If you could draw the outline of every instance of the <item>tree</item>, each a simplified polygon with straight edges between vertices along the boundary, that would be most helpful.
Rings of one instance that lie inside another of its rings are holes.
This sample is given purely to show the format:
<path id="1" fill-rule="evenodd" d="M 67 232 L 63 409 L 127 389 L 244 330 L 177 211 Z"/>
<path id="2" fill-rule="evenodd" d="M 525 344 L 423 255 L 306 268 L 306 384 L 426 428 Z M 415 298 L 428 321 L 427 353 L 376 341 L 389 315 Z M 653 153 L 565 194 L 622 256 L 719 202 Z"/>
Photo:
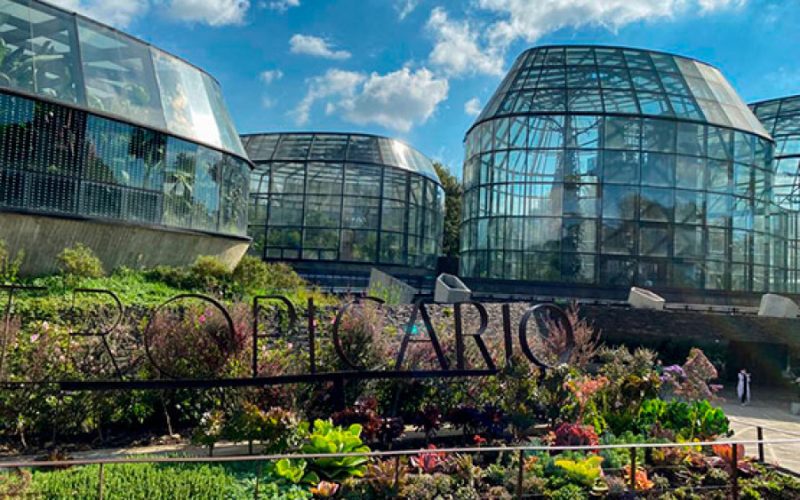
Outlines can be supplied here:
<path id="1" fill-rule="evenodd" d="M 436 161 L 434 167 L 443 187 L 445 194 L 445 216 L 444 227 L 443 250 L 444 255 L 453 257 L 458 255 L 460 246 L 460 231 L 463 188 L 460 182 L 455 176 L 451 174 L 449 169 Z"/>

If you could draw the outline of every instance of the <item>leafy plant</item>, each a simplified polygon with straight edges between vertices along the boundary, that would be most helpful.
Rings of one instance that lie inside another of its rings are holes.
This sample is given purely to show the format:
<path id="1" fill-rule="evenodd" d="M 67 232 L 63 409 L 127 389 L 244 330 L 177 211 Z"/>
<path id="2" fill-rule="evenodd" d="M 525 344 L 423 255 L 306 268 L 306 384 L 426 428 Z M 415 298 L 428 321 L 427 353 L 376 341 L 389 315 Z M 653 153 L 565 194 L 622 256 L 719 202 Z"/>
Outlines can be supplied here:
<path id="1" fill-rule="evenodd" d="M 310 485 L 319 483 L 319 477 L 313 472 L 307 471 L 307 462 L 304 460 L 296 460 L 282 459 L 269 464 L 266 471 L 275 480 L 284 482 L 295 485 L 303 483 Z"/>
<path id="2" fill-rule="evenodd" d="M 554 446 L 595 446 L 599 444 L 599 439 L 593 427 L 579 424 L 573 424 L 565 422 L 559 425 L 554 432 L 555 437 Z"/>
<path id="3" fill-rule="evenodd" d="M 282 453 L 298 445 L 308 430 L 308 423 L 300 423 L 293 412 L 276 407 L 271 408 L 267 411 L 262 410 L 252 403 L 244 402 L 240 410 L 226 423 L 225 434 L 228 438 L 234 441 L 259 441 L 264 447 L 266 453 Z"/>
<path id="4" fill-rule="evenodd" d="M 78 243 L 74 246 L 63 250 L 57 257 L 58 267 L 63 274 L 74 279 L 79 278 L 99 278 L 105 275 L 102 263 L 92 249 L 82 243 Z"/>
<path id="5" fill-rule="evenodd" d="M 12 256 L 5 240 L 0 239 L 0 279 L 5 283 L 12 283 L 16 282 L 25 254 L 24 250 L 19 250 Z"/>
<path id="6" fill-rule="evenodd" d="M 431 474 L 440 470 L 443 466 L 446 460 L 446 454 L 443 452 L 428 452 L 424 453 L 421 453 L 416 456 L 411 458 L 411 465 L 423 473 Z M 428 445 L 428 450 L 436 450 L 437 448 L 434 444 Z"/>
<path id="7" fill-rule="evenodd" d="M 373 493 L 380 498 L 396 496 L 399 490 L 405 486 L 408 475 L 405 468 L 401 463 L 396 467 L 394 460 L 380 460 L 367 465 L 367 472 L 365 477 Z"/>
<path id="8" fill-rule="evenodd" d="M 362 444 L 360 436 L 362 429 L 360 425 L 354 424 L 345 429 L 334 425 L 330 420 L 324 420 L 316 419 L 312 431 L 301 448 L 301 452 L 309 454 L 344 453 L 365 453 L 370 451 L 369 447 Z M 310 465 L 310 469 L 324 479 L 340 481 L 349 477 L 362 477 L 366 470 L 367 457 L 351 456 L 349 457 L 335 457 L 314 459 Z"/>
<path id="9" fill-rule="evenodd" d="M 601 464 L 603 461 L 603 457 L 597 455 L 593 455 L 581 460 L 559 459 L 555 460 L 555 465 L 560 469 L 562 474 L 570 481 L 588 487 L 594 485 L 596 481 L 602 474 Z"/>
<path id="10" fill-rule="evenodd" d="M 213 449 L 216 443 L 220 440 L 223 435 L 224 423 L 224 413 L 220 410 L 214 410 L 204 414 L 199 424 L 196 428 L 192 436 L 192 442 L 199 445 L 208 446 L 209 450 L 209 456 L 213 455 Z"/>
<path id="11" fill-rule="evenodd" d="M 634 475 L 634 480 L 635 486 L 637 491 L 647 491 L 653 488 L 654 484 L 648 477 L 647 471 L 642 468 L 636 468 Z M 624 477 L 630 477 L 631 469 L 630 464 L 624 468 Z"/>

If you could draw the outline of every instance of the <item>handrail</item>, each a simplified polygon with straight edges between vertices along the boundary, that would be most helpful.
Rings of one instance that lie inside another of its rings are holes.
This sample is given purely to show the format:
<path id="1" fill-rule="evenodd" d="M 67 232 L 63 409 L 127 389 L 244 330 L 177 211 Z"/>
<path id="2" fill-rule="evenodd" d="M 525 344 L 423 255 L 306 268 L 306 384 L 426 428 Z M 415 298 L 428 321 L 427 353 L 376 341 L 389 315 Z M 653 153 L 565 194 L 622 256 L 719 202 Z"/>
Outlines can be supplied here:
<path id="1" fill-rule="evenodd" d="M 79 465 L 143 463 L 213 463 L 275 461 L 285 459 L 308 459 L 358 457 L 399 457 L 412 455 L 433 454 L 545 451 L 594 451 L 608 449 L 647 449 L 731 445 L 800 444 L 800 438 L 790 439 L 756 440 L 730 440 L 671 443 L 635 443 L 574 446 L 546 446 L 542 445 L 532 446 L 484 447 L 417 449 L 378 451 L 355 453 L 270 454 L 266 455 L 249 455 L 198 457 L 180 457 L 112 458 L 42 461 L 0 462 L 0 468 L 59 467 Z"/>

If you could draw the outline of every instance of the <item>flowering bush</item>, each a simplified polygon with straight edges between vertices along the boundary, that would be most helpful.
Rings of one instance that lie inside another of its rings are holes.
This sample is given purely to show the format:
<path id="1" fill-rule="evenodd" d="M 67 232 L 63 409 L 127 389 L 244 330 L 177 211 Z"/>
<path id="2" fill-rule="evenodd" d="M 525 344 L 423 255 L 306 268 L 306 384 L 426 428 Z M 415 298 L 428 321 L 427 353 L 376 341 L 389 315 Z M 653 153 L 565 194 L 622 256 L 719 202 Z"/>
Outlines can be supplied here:
<path id="1" fill-rule="evenodd" d="M 671 389 L 675 396 L 688 401 L 694 401 L 704 399 L 714 399 L 721 386 L 709 383 L 718 377 L 717 370 L 700 349 L 693 348 L 683 366 L 674 365 L 664 368 L 661 377 L 662 383 Z"/>
<path id="2" fill-rule="evenodd" d="M 599 438 L 592 426 L 568 423 L 565 422 L 559 425 L 554 432 L 554 439 L 553 444 L 556 446 L 595 446 L 599 444 Z"/>
<path id="3" fill-rule="evenodd" d="M 222 312 L 209 304 L 187 299 L 187 303 L 176 302 L 174 307 L 165 308 L 153 316 L 148 328 L 147 345 L 149 355 L 157 369 L 172 377 L 179 378 L 208 378 L 221 376 L 228 366 L 229 359 L 236 356 L 243 351 L 247 337 L 244 327 L 245 321 L 235 321 L 233 330 L 231 330 Z"/>

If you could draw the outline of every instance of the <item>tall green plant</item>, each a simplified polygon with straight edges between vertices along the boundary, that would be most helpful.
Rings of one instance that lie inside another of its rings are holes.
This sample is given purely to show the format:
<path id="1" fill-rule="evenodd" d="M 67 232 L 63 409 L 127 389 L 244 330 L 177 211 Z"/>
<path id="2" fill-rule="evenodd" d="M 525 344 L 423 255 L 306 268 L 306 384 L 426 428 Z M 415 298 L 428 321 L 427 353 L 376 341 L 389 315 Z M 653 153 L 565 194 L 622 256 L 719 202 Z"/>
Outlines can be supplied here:
<path id="1" fill-rule="evenodd" d="M 11 252 L 8 248 L 7 244 L 4 240 L 0 239 L 0 277 L 4 283 L 13 283 L 17 281 L 20 268 L 24 259 L 25 254 L 24 250 L 19 250 L 12 256 Z"/>

